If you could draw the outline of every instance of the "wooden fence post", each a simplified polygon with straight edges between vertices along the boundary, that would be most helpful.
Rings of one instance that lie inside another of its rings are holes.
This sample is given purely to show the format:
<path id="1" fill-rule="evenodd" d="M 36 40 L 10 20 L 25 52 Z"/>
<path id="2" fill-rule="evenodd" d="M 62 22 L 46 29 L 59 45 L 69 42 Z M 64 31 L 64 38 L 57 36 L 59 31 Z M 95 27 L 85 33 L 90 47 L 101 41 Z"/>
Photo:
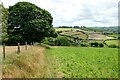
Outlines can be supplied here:
<path id="1" fill-rule="evenodd" d="M 25 50 L 27 50 L 27 42 L 25 42 Z"/>
<path id="2" fill-rule="evenodd" d="M 33 40 L 33 44 L 34 46 L 34 42 Z"/>
<path id="3" fill-rule="evenodd" d="M 18 53 L 20 53 L 20 43 L 18 43 Z"/>
<path id="4" fill-rule="evenodd" d="M 31 45 L 32 47 L 32 42 L 30 43 Z"/>
<path id="5" fill-rule="evenodd" d="M 3 59 L 5 59 L 5 43 L 3 43 Z"/>

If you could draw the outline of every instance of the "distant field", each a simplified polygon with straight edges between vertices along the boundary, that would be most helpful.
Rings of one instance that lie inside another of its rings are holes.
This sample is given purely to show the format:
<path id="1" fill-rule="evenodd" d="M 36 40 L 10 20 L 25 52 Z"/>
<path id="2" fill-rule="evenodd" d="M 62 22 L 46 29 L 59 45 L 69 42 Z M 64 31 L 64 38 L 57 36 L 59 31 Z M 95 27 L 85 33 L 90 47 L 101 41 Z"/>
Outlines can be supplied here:
<path id="1" fill-rule="evenodd" d="M 109 36 L 103 35 L 100 31 L 102 30 L 91 28 L 82 28 L 78 29 L 74 28 L 55 28 L 56 31 L 64 31 L 60 34 L 62 34 L 73 37 L 78 37 L 84 39 L 97 40 L 102 40 L 111 39 L 115 39 L 115 36 L 117 35 L 112 36 L 114 35 L 107 35 Z M 81 30 L 79 32 L 75 31 L 77 30 Z M 83 32 L 85 33 L 82 33 Z"/>
<path id="2" fill-rule="evenodd" d="M 59 72 L 59 77 L 63 77 L 72 78 L 70 77 L 77 78 L 75 77 L 84 78 L 116 78 L 118 77 L 117 73 L 118 75 L 118 53 L 117 48 L 90 48 L 74 47 L 60 47 L 56 48 L 53 48 L 46 51 L 46 53 L 47 57 L 50 62 L 51 66 L 53 66 L 55 71 L 58 72 Z"/>
<path id="3" fill-rule="evenodd" d="M 108 35 L 108 36 L 116 38 L 120 37 L 120 34 L 110 34 L 112 35 Z"/>
<path id="4" fill-rule="evenodd" d="M 92 28 L 93 27 L 89 28 L 91 27 L 87 28 L 80 28 L 81 30 L 90 31 L 95 31 L 102 32 L 104 30 L 100 29 Z"/>
<path id="5" fill-rule="evenodd" d="M 118 43 L 120 43 L 120 40 L 108 40 L 104 42 L 108 45 L 115 45 L 120 46 Z"/>
<path id="6" fill-rule="evenodd" d="M 75 28 L 53 28 L 57 31 L 61 31 L 70 30 L 75 30 Z"/>
<path id="7" fill-rule="evenodd" d="M 66 32 L 60 33 L 67 36 L 70 36 L 76 38 L 77 37 L 83 39 L 87 39 L 87 35 L 82 32 L 73 32 L 69 31 L 71 32 Z"/>
<path id="8" fill-rule="evenodd" d="M 90 40 L 87 42 L 91 43 L 94 42 L 103 43 L 103 40 Z"/>

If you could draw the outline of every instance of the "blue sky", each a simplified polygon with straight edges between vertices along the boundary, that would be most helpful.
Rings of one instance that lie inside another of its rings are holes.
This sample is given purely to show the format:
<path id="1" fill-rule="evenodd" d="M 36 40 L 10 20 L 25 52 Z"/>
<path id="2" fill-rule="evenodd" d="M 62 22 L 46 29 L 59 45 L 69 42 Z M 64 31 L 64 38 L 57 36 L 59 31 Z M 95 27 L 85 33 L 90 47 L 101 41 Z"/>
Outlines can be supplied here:
<path id="1" fill-rule="evenodd" d="M 61 25 L 70 26 L 117 26 L 118 24 L 118 1 L 120 0 L 1 0 L 3 3 L 5 7 L 11 6 L 20 1 L 25 1 L 33 3 L 40 7 L 49 11 L 53 17 L 53 26 L 63 26 Z"/>

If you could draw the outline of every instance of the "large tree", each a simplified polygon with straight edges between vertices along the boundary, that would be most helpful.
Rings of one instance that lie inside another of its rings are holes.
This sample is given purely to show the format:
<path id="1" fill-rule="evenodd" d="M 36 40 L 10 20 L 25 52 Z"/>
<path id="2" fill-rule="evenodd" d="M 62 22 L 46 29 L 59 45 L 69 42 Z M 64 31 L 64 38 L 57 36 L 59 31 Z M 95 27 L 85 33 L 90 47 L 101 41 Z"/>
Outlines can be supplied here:
<path id="1" fill-rule="evenodd" d="M 48 36 L 56 37 L 56 34 L 54 29 L 53 28 L 52 24 L 53 18 L 49 12 L 36 6 L 37 5 L 27 2 L 19 2 L 14 5 L 9 7 L 8 12 L 9 10 L 8 21 L 8 27 L 7 31 L 8 29 L 9 39 L 9 43 L 26 42 L 24 41 L 30 42 L 35 41 L 33 42 L 38 42 L 43 41 L 41 40 L 45 38 L 43 37 L 50 37 Z"/>

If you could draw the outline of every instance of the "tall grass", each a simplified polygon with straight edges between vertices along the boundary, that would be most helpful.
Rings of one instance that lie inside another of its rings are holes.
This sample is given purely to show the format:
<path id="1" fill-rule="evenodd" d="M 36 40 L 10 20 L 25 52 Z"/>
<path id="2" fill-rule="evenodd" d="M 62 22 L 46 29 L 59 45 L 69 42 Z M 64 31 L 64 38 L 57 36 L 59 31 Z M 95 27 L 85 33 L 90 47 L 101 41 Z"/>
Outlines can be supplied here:
<path id="1" fill-rule="evenodd" d="M 3 78 L 39 78 L 48 77 L 48 69 L 46 65 L 47 65 L 45 56 L 43 55 L 44 51 L 44 48 L 39 46 L 35 46 L 30 48 L 26 51 L 24 51 L 19 54 L 15 53 L 9 54 L 7 55 L 5 60 L 3 62 Z"/>

